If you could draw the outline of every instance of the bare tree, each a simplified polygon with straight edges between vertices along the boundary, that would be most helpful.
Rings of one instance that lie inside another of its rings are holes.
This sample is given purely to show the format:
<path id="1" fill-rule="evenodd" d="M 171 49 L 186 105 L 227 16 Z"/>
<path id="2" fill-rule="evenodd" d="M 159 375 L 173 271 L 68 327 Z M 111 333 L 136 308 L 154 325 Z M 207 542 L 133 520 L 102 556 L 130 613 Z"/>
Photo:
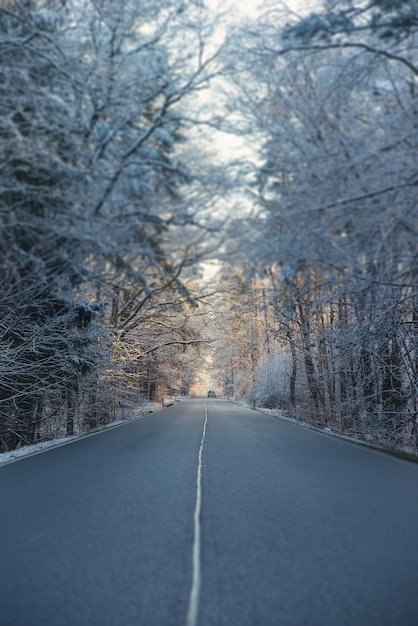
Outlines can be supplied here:
<path id="1" fill-rule="evenodd" d="M 205 244 L 198 213 L 205 202 L 195 203 L 199 181 L 185 149 L 187 129 L 192 122 L 185 100 L 208 84 L 214 55 L 206 54 L 205 39 L 209 25 L 196 3 L 157 2 L 78 1 L 62 3 L 13 0 L 0 8 L 1 89 L 0 123 L 1 145 L 0 204 L 3 299 L 1 303 L 5 377 L 1 379 L 2 444 L 9 448 L 47 434 L 51 416 L 64 415 L 64 430 L 70 434 L 74 430 L 75 408 L 84 402 L 91 426 L 109 413 L 97 402 L 104 384 L 114 393 L 114 386 L 105 375 L 124 341 L 127 347 L 141 324 L 146 328 L 146 316 L 141 315 L 152 299 L 161 303 L 164 290 L 169 293 L 166 306 L 155 306 L 153 313 L 163 321 L 171 305 L 176 312 L 179 301 L 188 306 L 194 301 L 181 277 L 203 252 Z M 177 323 L 172 324 L 171 346 L 177 345 Z"/>
<path id="2" fill-rule="evenodd" d="M 244 250 L 268 271 L 275 294 L 272 300 L 282 337 L 302 355 L 304 366 L 300 371 L 310 392 L 312 420 L 396 445 L 415 445 L 417 423 L 415 377 L 416 371 L 411 358 L 416 352 L 414 321 L 416 317 L 416 202 L 416 151 L 415 28 L 412 22 L 399 27 L 399 34 L 382 37 L 372 29 L 374 10 L 383 2 L 355 8 L 352 2 L 329 4 L 327 12 L 281 31 L 268 14 L 252 32 L 244 33 L 238 43 L 242 74 L 236 74 L 240 87 L 240 108 L 264 139 L 260 152 L 257 195 L 260 211 L 258 229 L 252 229 Z M 352 30 L 330 21 L 337 4 L 344 9 L 338 15 L 353 18 Z M 379 34 L 384 20 L 396 24 L 396 9 L 387 12 L 381 7 Z M 400 12 L 407 11 L 411 20 L 410 5 L 402 5 Z M 326 24 L 329 32 L 321 40 Z"/>

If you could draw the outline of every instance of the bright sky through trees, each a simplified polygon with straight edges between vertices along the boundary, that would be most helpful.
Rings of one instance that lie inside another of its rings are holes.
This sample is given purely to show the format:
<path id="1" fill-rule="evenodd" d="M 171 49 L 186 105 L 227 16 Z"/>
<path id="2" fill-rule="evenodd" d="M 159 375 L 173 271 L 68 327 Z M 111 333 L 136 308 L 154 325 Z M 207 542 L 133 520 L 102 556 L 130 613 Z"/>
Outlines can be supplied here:
<path id="1" fill-rule="evenodd" d="M 238 0 L 207 0 L 207 5 L 217 11 L 223 11 L 221 12 L 231 11 L 231 15 L 235 15 L 236 17 L 255 16 L 271 5 L 270 0 L 253 0 L 249 2 Z M 313 10 L 318 4 L 317 0 L 289 0 L 281 2 L 283 9 L 291 11 L 300 14 L 306 13 Z M 277 7 L 278 3 L 274 2 L 275 6 Z"/>

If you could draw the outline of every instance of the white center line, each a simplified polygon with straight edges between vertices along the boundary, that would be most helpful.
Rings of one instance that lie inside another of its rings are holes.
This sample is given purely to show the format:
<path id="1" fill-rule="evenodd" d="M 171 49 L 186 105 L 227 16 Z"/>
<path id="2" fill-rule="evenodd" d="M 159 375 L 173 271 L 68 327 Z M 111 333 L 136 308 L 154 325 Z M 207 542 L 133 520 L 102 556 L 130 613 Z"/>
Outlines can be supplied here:
<path id="1" fill-rule="evenodd" d="M 194 538 L 192 558 L 192 568 L 193 572 L 186 626 L 196 626 L 198 613 L 200 585 L 201 565 L 200 559 L 201 543 L 201 533 L 200 520 L 202 496 L 201 480 L 202 474 L 202 453 L 205 440 L 208 415 L 206 402 L 204 402 L 204 418 L 203 431 L 198 456 L 198 461 L 196 487 L 196 502 L 194 514 Z"/>

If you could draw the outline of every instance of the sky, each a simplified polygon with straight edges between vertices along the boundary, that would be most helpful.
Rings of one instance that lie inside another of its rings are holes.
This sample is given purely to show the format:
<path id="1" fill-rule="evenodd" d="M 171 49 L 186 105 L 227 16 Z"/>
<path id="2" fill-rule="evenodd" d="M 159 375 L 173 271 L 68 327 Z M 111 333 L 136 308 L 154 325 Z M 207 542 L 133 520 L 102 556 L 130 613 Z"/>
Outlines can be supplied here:
<path id="1" fill-rule="evenodd" d="M 255 16 L 261 10 L 272 4 L 272 0 L 206 0 L 206 4 L 216 10 L 220 10 L 224 11 L 229 8 L 233 10 L 233 13 L 237 16 Z M 311 11 L 319 4 L 319 0 L 277 0 L 273 3 L 277 6 L 283 5 L 283 9 L 287 7 L 290 11 L 303 15 Z"/>
<path id="2" fill-rule="evenodd" d="M 217 30 L 213 41 L 220 45 L 225 36 L 227 23 L 237 23 L 248 18 L 255 18 L 268 8 L 273 6 L 279 9 L 283 8 L 284 21 L 288 10 L 296 14 L 301 15 L 312 10 L 314 6 L 320 0 L 205 0 L 205 5 L 209 7 L 215 14 L 222 14 L 221 23 Z M 227 162 L 241 154 L 244 158 L 250 158 L 255 156 L 251 147 L 247 151 L 245 138 L 236 136 L 218 133 L 211 135 L 212 143 L 215 138 L 216 148 L 216 159 Z M 202 95 L 203 102 L 207 98 L 204 92 Z"/>
<path id="3" fill-rule="evenodd" d="M 312 11 L 318 4 L 319 0 L 205 0 L 205 4 L 215 13 L 228 13 L 228 20 L 239 22 L 246 18 L 255 18 L 269 6 L 282 7 L 285 16 L 286 9 L 300 16 Z M 211 131 L 210 142 L 215 159 L 219 162 L 227 162 L 240 156 L 254 162 L 256 157 L 251 139 L 250 143 L 245 137 L 236 136 L 224 133 L 215 133 Z M 219 266 L 206 263 L 203 267 L 204 271 L 204 279 L 208 281 L 212 280 L 219 270 Z M 239 203 L 241 210 L 251 210 L 252 204 L 243 196 Z M 221 41 L 225 34 L 225 29 L 221 27 L 218 36 Z M 230 207 L 232 199 L 228 197 L 225 201 L 225 205 Z M 203 93 L 201 98 L 205 99 L 207 94 Z"/>

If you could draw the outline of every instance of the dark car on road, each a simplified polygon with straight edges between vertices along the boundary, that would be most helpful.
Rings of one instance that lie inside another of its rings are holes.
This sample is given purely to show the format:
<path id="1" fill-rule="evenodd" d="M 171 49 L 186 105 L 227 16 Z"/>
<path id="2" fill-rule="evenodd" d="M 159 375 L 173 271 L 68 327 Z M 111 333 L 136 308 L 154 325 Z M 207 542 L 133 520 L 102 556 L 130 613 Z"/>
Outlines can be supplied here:
<path id="1" fill-rule="evenodd" d="M 208 399 L 209 397 L 213 397 L 216 398 L 217 396 L 215 391 L 211 390 L 209 390 L 207 395 Z"/>

